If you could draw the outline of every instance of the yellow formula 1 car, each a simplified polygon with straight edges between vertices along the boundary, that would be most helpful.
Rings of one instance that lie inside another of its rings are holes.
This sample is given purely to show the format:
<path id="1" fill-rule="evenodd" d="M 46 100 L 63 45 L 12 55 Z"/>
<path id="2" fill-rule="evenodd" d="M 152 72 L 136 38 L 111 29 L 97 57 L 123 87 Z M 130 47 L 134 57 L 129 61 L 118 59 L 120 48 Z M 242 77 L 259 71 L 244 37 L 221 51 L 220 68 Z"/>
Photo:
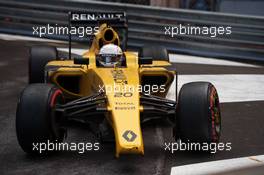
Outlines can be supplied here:
<path id="1" fill-rule="evenodd" d="M 177 74 L 169 61 L 168 53 L 165 48 L 158 46 L 144 46 L 139 53 L 126 51 L 127 32 L 125 13 L 72 13 L 70 15 L 70 24 L 75 25 L 83 24 L 88 21 L 96 21 L 99 25 L 93 39 L 90 49 L 81 56 L 71 56 L 71 48 L 69 58 L 59 58 L 56 48 L 48 46 L 35 46 L 31 48 L 29 62 L 29 84 L 21 94 L 17 107 L 16 122 L 17 137 L 20 145 L 26 153 L 36 153 L 32 146 L 36 143 L 54 142 L 59 143 L 63 142 L 66 136 L 67 124 L 73 120 L 94 123 L 93 131 L 103 140 L 107 137 L 105 133 L 113 133 L 116 149 L 116 158 L 121 154 L 131 153 L 144 155 L 144 145 L 141 128 L 141 123 L 146 119 L 151 119 L 157 117 L 162 117 L 169 120 L 172 125 L 174 138 L 181 141 L 214 143 L 219 141 L 221 126 L 220 110 L 217 92 L 214 86 L 207 82 L 197 82 L 185 84 L 177 95 Z M 175 89 L 175 100 L 165 99 L 170 88 Z M 172 81 L 176 81 L 173 88 Z"/>

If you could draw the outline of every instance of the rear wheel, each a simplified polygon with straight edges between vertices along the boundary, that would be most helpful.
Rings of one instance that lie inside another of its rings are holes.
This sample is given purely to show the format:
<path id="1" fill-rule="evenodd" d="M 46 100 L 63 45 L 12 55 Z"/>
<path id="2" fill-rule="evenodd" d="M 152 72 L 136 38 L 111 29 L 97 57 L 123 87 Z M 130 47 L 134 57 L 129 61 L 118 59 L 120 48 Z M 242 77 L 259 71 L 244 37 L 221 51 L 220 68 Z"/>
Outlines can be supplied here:
<path id="1" fill-rule="evenodd" d="M 58 53 L 56 47 L 48 46 L 34 46 L 30 48 L 29 67 L 29 83 L 42 83 L 44 82 L 45 72 L 44 74 L 45 66 L 46 64 L 51 61 L 58 59 Z"/>
<path id="2" fill-rule="evenodd" d="M 169 63 L 169 58 L 167 50 L 165 47 L 153 45 L 148 45 L 150 46 L 146 45 L 148 46 L 144 46 L 140 52 L 139 56 L 140 55 L 142 57 L 150 57 L 154 60 L 168 61 Z"/>
<path id="3" fill-rule="evenodd" d="M 16 121 L 16 129 L 18 141 L 23 150 L 28 153 L 39 153 L 37 149 L 33 150 L 33 144 L 47 143 L 48 142 L 53 143 L 58 142 L 62 142 L 66 134 L 66 130 L 61 126 L 61 118 L 55 115 L 54 107 L 58 104 L 63 103 L 63 95 L 60 89 L 56 88 L 54 85 L 42 84 L 32 84 L 25 88 L 21 95 L 17 106 Z"/>
<path id="4" fill-rule="evenodd" d="M 173 133 L 175 134 L 177 140 L 179 138 L 183 141 L 187 141 L 200 143 L 204 142 L 209 143 L 215 143 L 219 142 L 221 129 L 221 120 L 219 100 L 217 92 L 215 87 L 211 83 L 205 82 L 194 82 L 192 83 L 188 83 L 183 86 L 180 91 L 179 96 L 179 100 L 177 108 L 177 115 L 176 120 L 177 128 L 173 131 L 177 133 Z"/>

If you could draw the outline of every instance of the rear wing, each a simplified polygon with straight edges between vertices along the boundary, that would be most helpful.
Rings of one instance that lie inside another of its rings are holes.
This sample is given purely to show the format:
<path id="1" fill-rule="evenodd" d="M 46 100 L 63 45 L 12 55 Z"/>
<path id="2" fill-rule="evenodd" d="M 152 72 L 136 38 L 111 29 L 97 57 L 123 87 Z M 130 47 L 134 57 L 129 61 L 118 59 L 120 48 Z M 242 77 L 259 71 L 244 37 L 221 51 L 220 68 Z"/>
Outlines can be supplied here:
<path id="1" fill-rule="evenodd" d="M 101 23 L 99 22 L 105 22 L 112 26 L 113 27 L 126 27 L 127 23 L 126 13 L 124 12 L 69 12 L 69 22 L 70 24 L 79 26 L 82 25 L 97 25 Z"/>
<path id="2" fill-rule="evenodd" d="M 122 49 L 126 50 L 127 42 L 127 20 L 126 13 L 124 12 L 82 12 L 78 11 L 78 12 L 71 11 L 70 13 L 69 11 L 68 18 L 69 30 L 73 29 L 73 28 L 77 29 L 81 27 L 89 27 L 89 29 L 86 28 L 86 32 L 84 37 L 92 37 L 101 24 L 105 23 L 110 26 L 116 30 L 120 38 L 121 44 Z M 71 59 L 71 48 L 72 32 L 69 32 L 69 59 Z"/>

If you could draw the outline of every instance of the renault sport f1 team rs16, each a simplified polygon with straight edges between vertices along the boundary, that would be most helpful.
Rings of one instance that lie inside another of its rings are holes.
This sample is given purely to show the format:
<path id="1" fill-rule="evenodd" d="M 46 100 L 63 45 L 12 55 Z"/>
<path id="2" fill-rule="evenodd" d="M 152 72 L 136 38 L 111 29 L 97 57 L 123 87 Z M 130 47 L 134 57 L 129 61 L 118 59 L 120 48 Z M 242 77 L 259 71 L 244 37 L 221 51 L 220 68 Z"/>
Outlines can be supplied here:
<path id="1" fill-rule="evenodd" d="M 81 121 L 90 125 L 91 130 L 103 141 L 108 138 L 109 133 L 113 133 L 116 158 L 121 154 L 144 154 L 144 144 L 142 134 L 141 125 L 145 120 L 160 117 L 171 122 L 173 135 L 176 140 L 181 139 L 181 141 L 215 143 L 219 142 L 221 127 L 221 119 L 218 95 L 215 87 L 210 82 L 194 82 L 183 85 L 177 96 L 177 72 L 170 62 L 167 50 L 161 46 L 152 45 L 143 47 L 139 54 L 127 50 L 127 21 L 125 13 L 93 13 L 71 12 L 69 16 L 69 25 L 74 27 L 97 25 L 98 30 L 94 35 L 89 49 L 81 56 L 71 56 L 71 36 L 69 36 L 69 58 L 59 58 L 56 47 L 46 46 L 35 46 L 31 48 L 29 62 L 29 84 L 22 92 L 17 106 L 16 121 L 17 138 L 20 145 L 24 151 L 30 154 L 37 153 L 32 149 L 33 143 L 52 142 L 60 143 L 65 140 L 67 131 L 67 123 L 74 121 Z M 175 89 L 175 100 L 170 100 L 166 98 L 170 88 Z M 154 87 L 150 93 L 144 92 L 144 87 Z M 173 88 L 173 81 L 176 82 Z"/>

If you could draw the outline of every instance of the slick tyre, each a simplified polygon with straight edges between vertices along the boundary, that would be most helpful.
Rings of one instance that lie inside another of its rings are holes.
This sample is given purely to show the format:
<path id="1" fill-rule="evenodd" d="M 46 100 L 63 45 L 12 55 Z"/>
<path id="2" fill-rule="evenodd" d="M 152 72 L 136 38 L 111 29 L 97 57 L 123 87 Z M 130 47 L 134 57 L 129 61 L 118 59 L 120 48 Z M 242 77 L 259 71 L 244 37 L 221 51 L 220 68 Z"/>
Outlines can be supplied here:
<path id="1" fill-rule="evenodd" d="M 61 90 L 57 88 L 53 85 L 45 84 L 32 84 L 27 87 L 24 90 L 21 94 L 17 107 L 16 118 L 16 129 L 17 137 L 19 144 L 23 150 L 27 153 L 32 154 L 36 154 L 41 153 L 33 147 L 33 144 L 48 143 L 62 142 L 66 135 L 66 130 L 61 125 L 61 118 L 55 115 L 54 107 L 58 104 L 62 104 L 64 100 L 63 95 Z M 44 151 L 45 153 L 49 151 Z"/>
<path id="2" fill-rule="evenodd" d="M 48 62 L 59 59 L 58 58 L 58 53 L 56 47 L 48 46 L 35 46 L 31 47 L 29 55 L 29 67 L 28 65 L 29 73 L 29 83 L 44 83 L 45 71 L 44 73 L 45 66 Z"/>
<path id="3" fill-rule="evenodd" d="M 144 46 L 140 52 L 140 57 L 150 57 L 154 60 L 167 61 L 169 62 L 169 58 L 168 53 L 166 48 L 161 46 L 150 45 L 148 46 Z"/>
<path id="4" fill-rule="evenodd" d="M 184 142 L 209 143 L 218 143 L 220 138 L 221 128 L 221 118 L 219 100 L 217 92 L 215 87 L 211 83 L 205 82 L 191 82 L 193 83 L 188 83 L 183 86 L 180 91 L 179 96 L 179 100 L 177 108 L 177 114 L 176 119 L 177 125 L 177 129 L 174 130 L 174 135 L 181 139 Z"/>

